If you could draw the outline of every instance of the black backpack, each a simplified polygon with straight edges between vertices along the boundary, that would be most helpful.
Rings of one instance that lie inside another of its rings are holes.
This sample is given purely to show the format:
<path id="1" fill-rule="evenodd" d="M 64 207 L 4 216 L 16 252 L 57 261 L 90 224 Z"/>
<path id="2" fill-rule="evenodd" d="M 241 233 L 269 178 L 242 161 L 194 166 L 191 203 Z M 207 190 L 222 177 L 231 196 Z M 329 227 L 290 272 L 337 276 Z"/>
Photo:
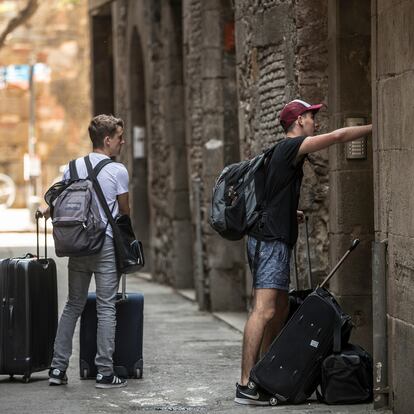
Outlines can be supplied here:
<path id="1" fill-rule="evenodd" d="M 238 240 L 242 239 L 256 222 L 260 216 L 264 194 L 265 178 L 265 163 L 271 156 L 277 144 L 250 160 L 243 161 L 226 166 L 221 173 L 216 181 L 213 191 L 210 214 L 210 224 L 214 230 L 220 234 L 223 238 L 230 240 Z"/>
<path id="2" fill-rule="evenodd" d="M 321 369 L 321 380 L 320 389 L 316 390 L 319 401 L 329 404 L 351 404 L 364 403 L 372 401 L 373 395 L 373 363 L 371 355 L 360 346 L 351 344 L 346 344 L 340 352 L 334 353 L 324 359 Z"/>

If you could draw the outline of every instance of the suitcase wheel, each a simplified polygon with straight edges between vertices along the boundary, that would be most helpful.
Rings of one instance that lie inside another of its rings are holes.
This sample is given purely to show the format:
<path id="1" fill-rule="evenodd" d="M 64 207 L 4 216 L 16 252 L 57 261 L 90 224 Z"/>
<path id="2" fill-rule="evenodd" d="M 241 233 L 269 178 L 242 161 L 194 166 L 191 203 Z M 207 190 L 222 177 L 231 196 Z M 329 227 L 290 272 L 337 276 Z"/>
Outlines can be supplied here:
<path id="1" fill-rule="evenodd" d="M 24 383 L 29 383 L 30 381 L 30 377 L 31 377 L 29 373 L 28 375 L 24 375 L 22 378 L 22 379 Z"/>
<path id="2" fill-rule="evenodd" d="M 276 406 L 278 403 L 278 399 L 276 397 L 272 397 L 271 399 L 270 397 L 269 404 L 272 406 Z"/>
<path id="3" fill-rule="evenodd" d="M 87 379 L 89 375 L 89 372 L 87 368 L 84 368 L 82 372 L 82 379 Z"/>
<path id="4" fill-rule="evenodd" d="M 142 370 L 139 368 L 137 368 L 135 372 L 135 374 L 134 378 L 138 379 L 142 378 Z"/>
<path id="5" fill-rule="evenodd" d="M 14 374 L 10 374 L 9 377 L 10 381 L 13 381 L 14 379 Z"/>

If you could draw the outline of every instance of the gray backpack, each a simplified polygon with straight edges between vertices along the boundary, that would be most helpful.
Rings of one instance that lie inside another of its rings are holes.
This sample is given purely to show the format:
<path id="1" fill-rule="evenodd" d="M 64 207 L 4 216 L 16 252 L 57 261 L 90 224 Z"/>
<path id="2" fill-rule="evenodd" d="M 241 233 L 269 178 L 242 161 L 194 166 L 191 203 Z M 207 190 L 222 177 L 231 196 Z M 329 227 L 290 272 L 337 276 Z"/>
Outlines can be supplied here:
<path id="1" fill-rule="evenodd" d="M 53 185 L 45 194 L 45 200 L 50 207 L 53 227 L 53 236 L 55 245 L 56 255 L 60 257 L 66 256 L 71 257 L 87 256 L 98 253 L 101 249 L 104 241 L 107 224 L 103 222 L 98 206 L 92 182 L 90 178 L 80 179 L 76 169 L 76 161 L 72 160 L 69 164 L 70 179 L 59 182 Z M 110 159 L 106 159 L 99 162 L 94 168 L 95 176 L 97 176 L 103 167 L 109 163 L 114 162 Z"/>

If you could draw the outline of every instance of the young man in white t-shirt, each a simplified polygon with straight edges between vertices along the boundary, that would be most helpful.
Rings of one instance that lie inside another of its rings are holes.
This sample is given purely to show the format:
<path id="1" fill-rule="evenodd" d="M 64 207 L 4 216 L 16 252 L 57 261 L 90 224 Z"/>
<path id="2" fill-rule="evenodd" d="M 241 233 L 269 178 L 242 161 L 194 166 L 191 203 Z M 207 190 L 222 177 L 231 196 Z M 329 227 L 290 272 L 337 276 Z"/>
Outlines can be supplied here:
<path id="1" fill-rule="evenodd" d="M 116 266 L 115 252 L 112 235 L 112 228 L 108 224 L 103 246 L 100 252 L 96 254 L 82 257 L 70 257 L 68 263 L 68 279 L 69 289 L 68 298 L 60 320 L 54 345 L 54 353 L 49 376 L 49 385 L 58 385 L 67 384 L 68 379 L 66 373 L 72 351 L 72 342 L 76 323 L 86 303 L 91 276 L 95 275 L 97 317 L 98 321 L 97 332 L 97 354 L 95 360 L 98 372 L 96 380 L 96 388 L 116 388 L 128 385 L 126 379 L 120 378 L 114 374 L 112 356 L 114 351 L 116 320 L 115 302 L 119 281 L 119 276 Z M 89 155 L 93 168 L 102 160 L 118 156 L 124 143 L 123 134 L 123 120 L 110 115 L 98 115 L 92 119 L 88 129 L 93 146 L 93 150 Z M 128 188 L 129 177 L 127 169 L 120 163 L 110 163 L 101 170 L 98 176 L 98 180 L 114 218 L 118 213 L 130 215 Z M 88 174 L 83 157 L 76 160 L 76 168 L 80 178 L 86 178 Z M 108 221 L 105 213 L 98 202 L 101 216 L 105 223 Z M 63 175 L 65 180 L 70 176 L 68 166 Z M 48 208 L 42 213 L 45 217 L 49 216 Z"/>

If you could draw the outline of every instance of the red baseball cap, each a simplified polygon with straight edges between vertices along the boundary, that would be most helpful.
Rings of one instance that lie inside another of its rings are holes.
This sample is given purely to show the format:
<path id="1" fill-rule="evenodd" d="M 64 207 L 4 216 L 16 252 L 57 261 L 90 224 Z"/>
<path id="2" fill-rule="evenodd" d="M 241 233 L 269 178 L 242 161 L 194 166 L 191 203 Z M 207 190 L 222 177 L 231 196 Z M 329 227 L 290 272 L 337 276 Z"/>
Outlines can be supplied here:
<path id="1" fill-rule="evenodd" d="M 311 111 L 315 113 L 319 111 L 323 104 L 318 104 L 312 105 L 299 99 L 295 99 L 287 104 L 285 106 L 282 110 L 279 116 L 281 125 L 285 130 L 301 115 L 306 112 Z"/>

